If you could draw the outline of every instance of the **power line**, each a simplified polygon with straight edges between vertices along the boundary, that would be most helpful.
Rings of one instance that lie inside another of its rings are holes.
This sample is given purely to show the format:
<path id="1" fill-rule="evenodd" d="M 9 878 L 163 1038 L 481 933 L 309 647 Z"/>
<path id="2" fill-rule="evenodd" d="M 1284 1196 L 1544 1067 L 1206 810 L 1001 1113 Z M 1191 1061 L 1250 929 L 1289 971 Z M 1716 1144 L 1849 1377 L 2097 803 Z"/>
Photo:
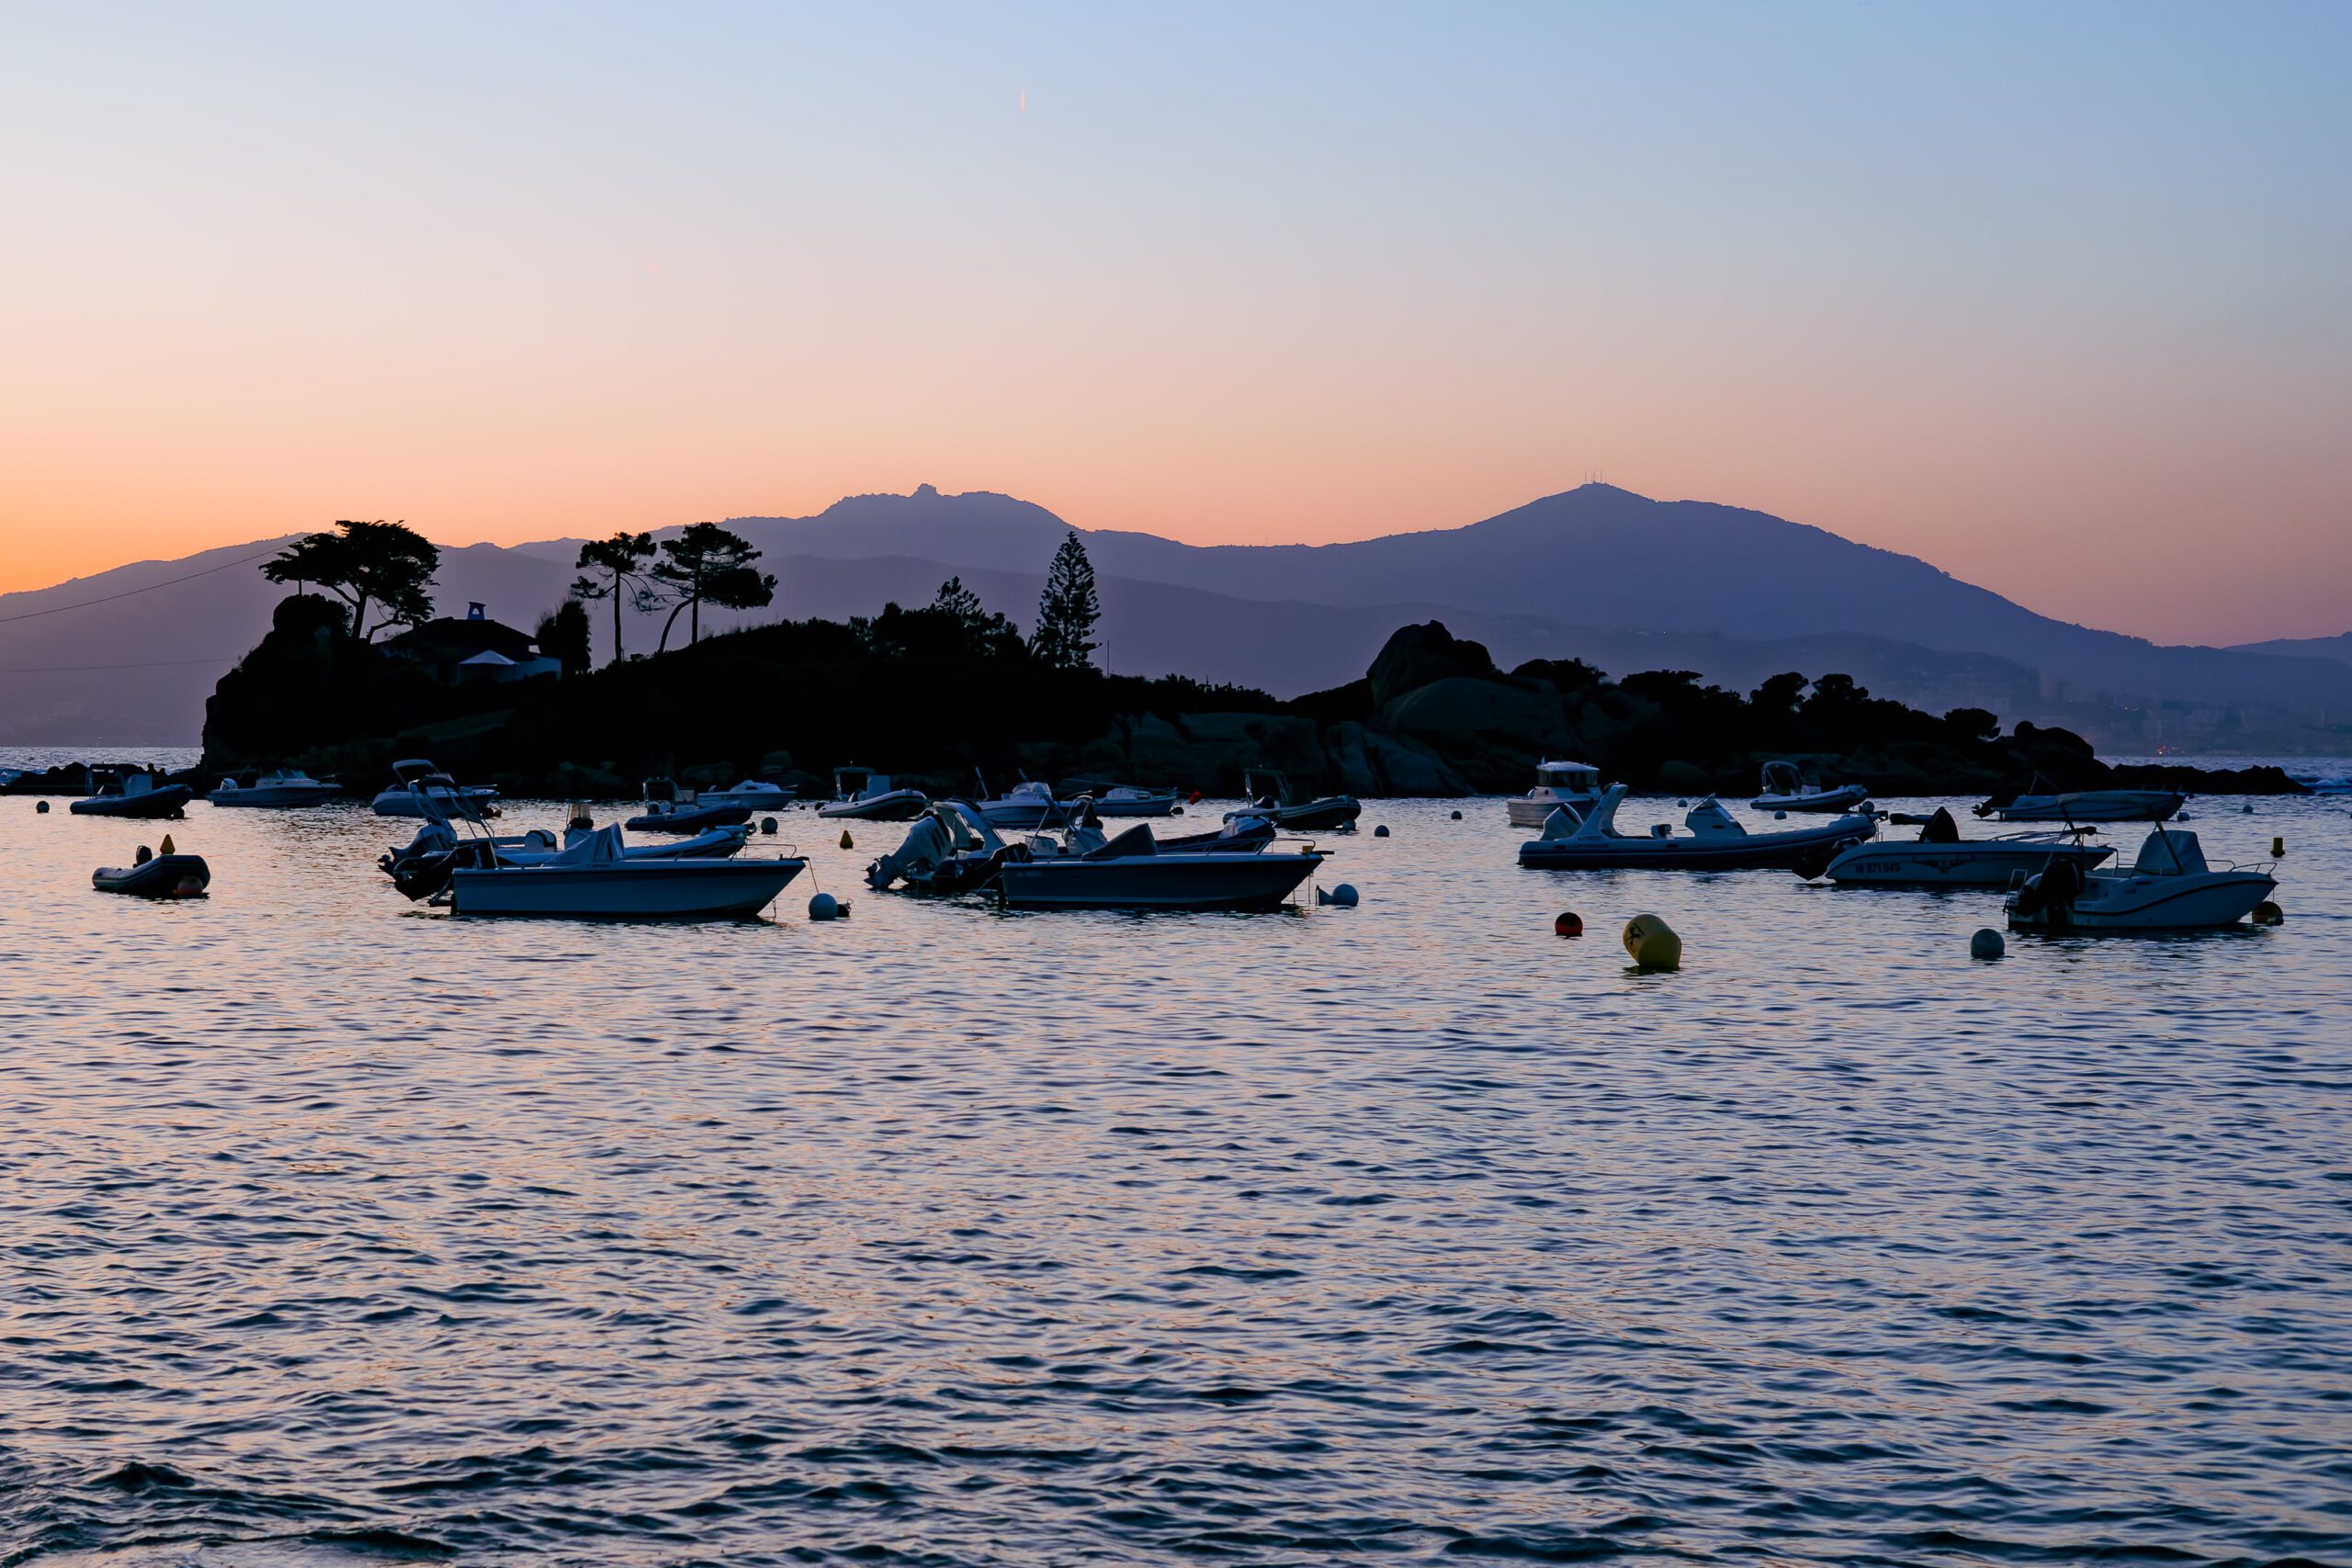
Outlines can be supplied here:
<path id="1" fill-rule="evenodd" d="M 264 558 L 277 552 L 274 546 L 272 549 L 198 571 L 75 604 L 0 616 L 0 625 L 36 618 L 110 603 L 154 590 L 174 585 Z"/>
<path id="2" fill-rule="evenodd" d="M 132 663 L 59 667 L 0 668 L 0 675 L 15 675 L 141 670 L 184 666 L 236 663 L 242 656 L 237 654 L 227 654 L 215 657 Z"/>

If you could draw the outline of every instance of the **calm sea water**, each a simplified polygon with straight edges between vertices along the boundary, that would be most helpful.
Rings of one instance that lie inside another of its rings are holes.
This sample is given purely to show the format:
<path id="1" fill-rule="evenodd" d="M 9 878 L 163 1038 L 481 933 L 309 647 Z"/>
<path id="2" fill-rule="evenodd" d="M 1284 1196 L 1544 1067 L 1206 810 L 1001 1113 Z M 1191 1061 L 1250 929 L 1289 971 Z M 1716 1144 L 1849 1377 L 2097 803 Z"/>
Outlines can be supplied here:
<path id="1" fill-rule="evenodd" d="M 2193 821 L 2215 859 L 2251 858 L 2282 834 L 2284 927 L 2188 939 L 2014 940 L 1999 964 L 1967 957 L 1995 897 L 1808 888 L 1788 874 L 1523 874 L 1498 803 L 1375 803 L 1323 880 L 1358 885 L 1363 904 L 1250 917 L 1027 916 L 872 896 L 854 878 L 902 829 L 785 821 L 815 864 L 769 923 L 675 928 L 465 921 L 408 905 L 370 863 L 408 829 L 352 808 L 192 815 L 168 830 L 216 870 L 209 901 L 158 905 L 95 895 L 86 876 L 163 831 L 0 806 L 0 1563 L 343 1565 L 414 1555 L 484 1563 L 1295 1563 L 1634 1558 L 1824 1563 L 2352 1562 L 2352 810 L 2323 800 L 2196 803 Z M 1614 930 L 1648 910 L 1685 935 L 1681 974 L 1629 973 Z M 854 897 L 845 924 L 801 918 L 817 887 Z M 1552 916 L 1572 907 L 1593 934 L 1558 941 Z"/>

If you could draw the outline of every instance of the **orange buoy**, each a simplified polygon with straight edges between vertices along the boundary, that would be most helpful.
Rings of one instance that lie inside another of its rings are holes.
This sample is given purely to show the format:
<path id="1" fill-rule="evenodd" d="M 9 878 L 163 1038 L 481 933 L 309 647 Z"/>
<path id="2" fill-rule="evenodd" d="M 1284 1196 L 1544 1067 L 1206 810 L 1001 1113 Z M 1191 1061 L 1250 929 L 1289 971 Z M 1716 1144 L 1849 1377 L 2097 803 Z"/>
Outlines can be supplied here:
<path id="1" fill-rule="evenodd" d="M 1580 918 L 1575 911 L 1564 911 L 1556 917 L 1554 927 L 1555 935 L 1564 938 L 1578 937 L 1583 934 L 1584 927 Z"/>

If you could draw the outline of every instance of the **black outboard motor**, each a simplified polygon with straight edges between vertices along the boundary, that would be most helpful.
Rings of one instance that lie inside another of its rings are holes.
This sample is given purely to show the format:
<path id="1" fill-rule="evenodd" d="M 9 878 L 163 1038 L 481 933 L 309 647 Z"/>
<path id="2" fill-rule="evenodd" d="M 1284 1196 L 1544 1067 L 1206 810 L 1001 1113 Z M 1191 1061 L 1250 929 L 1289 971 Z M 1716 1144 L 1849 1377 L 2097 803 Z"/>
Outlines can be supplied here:
<path id="1" fill-rule="evenodd" d="M 1792 864 L 1792 868 L 1803 880 L 1813 881 L 1822 876 L 1844 846 L 1837 844 L 1825 844 L 1806 850 Z"/>
<path id="2" fill-rule="evenodd" d="M 421 901 L 437 894 L 449 884 L 459 857 L 459 846 L 453 833 L 444 824 L 427 823 L 408 844 L 379 858 L 379 866 L 392 879 L 397 888 L 413 901 Z"/>
<path id="3" fill-rule="evenodd" d="M 2071 923 L 2071 908 L 2083 889 L 2082 871 L 2075 861 L 2053 856 L 2041 872 L 2028 879 L 2017 894 L 2016 913 L 2021 917 L 2041 916 L 2045 924 L 2053 929 L 2063 929 Z"/>

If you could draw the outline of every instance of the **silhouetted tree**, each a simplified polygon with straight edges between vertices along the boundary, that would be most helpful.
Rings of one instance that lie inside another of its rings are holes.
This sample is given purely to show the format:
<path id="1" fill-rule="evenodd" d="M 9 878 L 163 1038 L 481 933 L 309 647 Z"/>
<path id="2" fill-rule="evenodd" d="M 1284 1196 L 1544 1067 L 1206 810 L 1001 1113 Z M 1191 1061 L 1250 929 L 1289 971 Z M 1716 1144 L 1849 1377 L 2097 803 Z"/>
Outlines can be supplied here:
<path id="1" fill-rule="evenodd" d="M 978 594 L 962 584 L 959 576 L 954 576 L 942 584 L 931 607 L 951 616 L 966 626 L 977 630 L 985 628 L 990 618 Z"/>
<path id="2" fill-rule="evenodd" d="M 271 581 L 318 585 L 349 604 L 351 635 L 364 642 L 389 626 L 419 625 L 432 615 L 430 585 L 440 560 L 437 547 L 401 522 L 337 520 L 334 532 L 306 535 L 262 567 L 264 576 Z M 378 606 L 382 617 L 371 627 L 367 621 L 370 605 Z"/>
<path id="3" fill-rule="evenodd" d="M 1050 564 L 1031 648 L 1040 660 L 1050 666 L 1068 668 L 1088 667 L 1097 645 L 1091 637 L 1101 613 L 1093 570 L 1076 531 L 1072 529 L 1057 549 Z"/>
<path id="4" fill-rule="evenodd" d="M 605 540 L 586 542 L 581 548 L 574 566 L 582 571 L 570 592 L 575 600 L 609 599 L 613 601 L 614 663 L 622 658 L 622 613 L 625 598 L 641 611 L 655 607 L 658 602 L 643 566 L 656 552 L 650 532 L 632 534 L 623 530 Z"/>
<path id="5" fill-rule="evenodd" d="M 662 558 L 650 573 L 673 603 L 656 653 L 666 650 L 667 638 L 681 610 L 690 614 L 690 645 L 699 641 L 699 608 L 705 604 L 744 610 L 772 604 L 776 578 L 758 572 L 752 564 L 763 554 L 748 541 L 714 523 L 699 522 L 685 527 L 678 536 L 662 543 Z"/>
<path id="6" fill-rule="evenodd" d="M 568 599 L 539 621 L 535 637 L 541 655 L 557 660 L 566 676 L 585 673 L 592 662 L 590 623 L 584 606 L 578 599 Z"/>
<path id="7" fill-rule="evenodd" d="M 1809 682 L 1803 674 L 1792 671 L 1770 676 L 1751 694 L 1750 702 L 1759 717 L 1770 719 L 1784 718 L 1795 713 L 1799 699 Z"/>
<path id="8" fill-rule="evenodd" d="M 1960 707 L 1945 712 L 1942 720 L 1962 739 L 1973 741 L 1988 741 L 1999 737 L 2001 728 L 1998 716 L 1992 711 L 1978 707 Z"/>

